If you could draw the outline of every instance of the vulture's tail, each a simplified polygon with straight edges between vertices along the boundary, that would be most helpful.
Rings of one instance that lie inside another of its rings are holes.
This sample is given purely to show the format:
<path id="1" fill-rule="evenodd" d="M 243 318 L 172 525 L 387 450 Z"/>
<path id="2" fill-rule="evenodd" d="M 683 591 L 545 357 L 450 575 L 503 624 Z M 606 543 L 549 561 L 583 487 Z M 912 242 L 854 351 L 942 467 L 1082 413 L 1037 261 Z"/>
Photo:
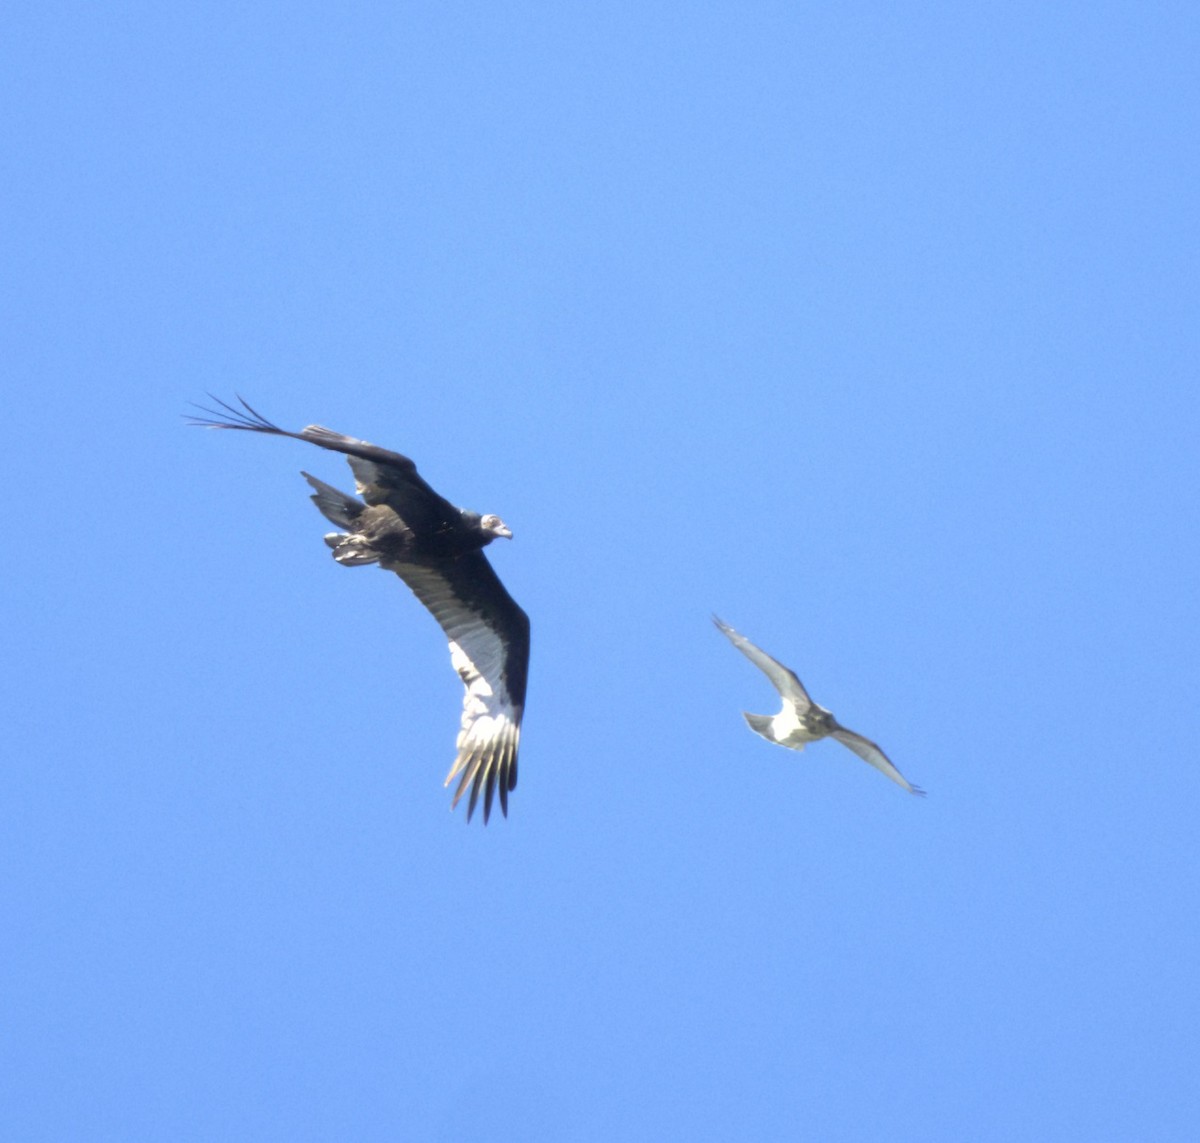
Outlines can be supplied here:
<path id="1" fill-rule="evenodd" d="M 305 472 L 301 472 L 314 491 L 311 498 L 321 513 L 329 520 L 340 527 L 352 530 L 364 506 L 360 501 Z"/>

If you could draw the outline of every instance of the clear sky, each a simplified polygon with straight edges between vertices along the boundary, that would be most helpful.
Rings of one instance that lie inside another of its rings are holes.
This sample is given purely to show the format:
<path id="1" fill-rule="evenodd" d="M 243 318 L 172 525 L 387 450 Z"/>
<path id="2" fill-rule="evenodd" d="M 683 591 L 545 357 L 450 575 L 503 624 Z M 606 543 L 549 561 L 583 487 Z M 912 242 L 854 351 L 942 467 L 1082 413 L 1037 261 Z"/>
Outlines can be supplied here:
<path id="1" fill-rule="evenodd" d="M 0 807 L 0 1136 L 14 1140 L 1190 1140 L 1200 1137 L 1198 560 L 1200 8 L 1191 3 L 696 3 L 62 4 L 9 3 L 2 29 L 5 440 L 4 776 Z M 462 695 L 438 627 L 395 576 L 333 563 L 299 469 L 349 487 L 343 459 L 296 442 L 190 430 L 179 416 L 206 393 L 241 394 L 287 429 L 317 421 L 406 453 L 452 502 L 503 516 L 516 536 L 491 548 L 494 567 L 533 620 L 533 658 L 518 785 L 507 818 L 468 825 L 445 791 Z M 714 611 L 792 667 L 845 723 L 877 740 L 929 798 L 915 799 L 830 741 L 790 754 L 750 734 L 739 712 L 775 710 L 770 685 L 709 623 Z"/>

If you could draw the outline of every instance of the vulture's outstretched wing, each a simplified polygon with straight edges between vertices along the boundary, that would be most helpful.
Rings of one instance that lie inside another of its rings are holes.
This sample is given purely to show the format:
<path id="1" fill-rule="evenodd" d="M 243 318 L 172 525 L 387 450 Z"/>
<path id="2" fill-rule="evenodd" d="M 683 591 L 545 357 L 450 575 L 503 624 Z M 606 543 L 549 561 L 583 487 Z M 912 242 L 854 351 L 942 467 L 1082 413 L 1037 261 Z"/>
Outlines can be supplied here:
<path id="1" fill-rule="evenodd" d="M 345 454 L 354 473 L 357 490 L 368 505 L 385 503 L 389 492 L 428 497 L 441 510 L 458 511 L 438 494 L 418 473 L 415 463 L 406 456 L 339 433 L 320 425 L 310 425 L 296 433 L 275 426 L 240 397 L 241 410 L 210 394 L 210 399 L 220 406 L 223 412 L 196 405 L 206 417 L 189 416 L 190 424 L 201 427 L 250 431 L 292 438 Z"/>
<path id="2" fill-rule="evenodd" d="M 891 762 L 878 745 L 866 738 L 842 726 L 831 732 L 831 737 L 840 742 L 862 759 L 913 794 L 925 797 L 925 791 L 907 781 L 896 767 Z"/>
<path id="3" fill-rule="evenodd" d="M 451 660 L 466 689 L 456 760 L 446 779 L 446 786 L 461 773 L 452 808 L 470 787 L 467 815 L 469 821 L 482 791 L 485 825 L 498 788 L 501 810 L 507 815 L 507 795 L 516 785 L 519 736 L 525 698 L 531 629 L 526 613 L 513 601 L 482 552 L 475 552 L 436 566 L 402 565 L 393 567 L 436 619 L 449 639 Z"/>
<path id="4" fill-rule="evenodd" d="M 745 637 L 714 615 L 713 622 L 747 658 L 766 674 L 785 701 L 794 704 L 800 713 L 807 711 L 813 704 L 811 698 L 796 674 L 763 651 Z"/>

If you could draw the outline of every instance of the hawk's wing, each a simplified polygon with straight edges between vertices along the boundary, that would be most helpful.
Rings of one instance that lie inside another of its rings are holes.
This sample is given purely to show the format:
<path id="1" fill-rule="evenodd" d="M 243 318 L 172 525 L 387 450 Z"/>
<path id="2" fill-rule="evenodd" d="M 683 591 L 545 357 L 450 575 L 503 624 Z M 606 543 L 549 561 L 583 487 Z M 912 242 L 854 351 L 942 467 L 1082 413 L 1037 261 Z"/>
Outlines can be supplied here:
<path id="1" fill-rule="evenodd" d="M 858 734 L 843 727 L 839 727 L 830 734 L 859 757 L 913 794 L 924 796 L 925 791 L 907 781 L 877 744 Z"/>
<path id="2" fill-rule="evenodd" d="M 805 688 L 795 673 L 763 651 L 749 640 L 714 615 L 713 622 L 747 658 L 766 674 L 785 701 L 794 705 L 801 714 L 814 705 Z"/>

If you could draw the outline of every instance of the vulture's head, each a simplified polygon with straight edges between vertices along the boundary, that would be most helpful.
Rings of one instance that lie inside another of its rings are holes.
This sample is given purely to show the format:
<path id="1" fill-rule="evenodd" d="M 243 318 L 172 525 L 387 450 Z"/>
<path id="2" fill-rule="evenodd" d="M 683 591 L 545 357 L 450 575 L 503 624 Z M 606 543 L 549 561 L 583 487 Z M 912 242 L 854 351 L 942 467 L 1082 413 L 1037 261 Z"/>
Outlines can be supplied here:
<path id="1" fill-rule="evenodd" d="M 486 514 L 481 517 L 479 524 L 480 530 L 492 537 L 512 538 L 512 532 L 496 514 Z"/>

